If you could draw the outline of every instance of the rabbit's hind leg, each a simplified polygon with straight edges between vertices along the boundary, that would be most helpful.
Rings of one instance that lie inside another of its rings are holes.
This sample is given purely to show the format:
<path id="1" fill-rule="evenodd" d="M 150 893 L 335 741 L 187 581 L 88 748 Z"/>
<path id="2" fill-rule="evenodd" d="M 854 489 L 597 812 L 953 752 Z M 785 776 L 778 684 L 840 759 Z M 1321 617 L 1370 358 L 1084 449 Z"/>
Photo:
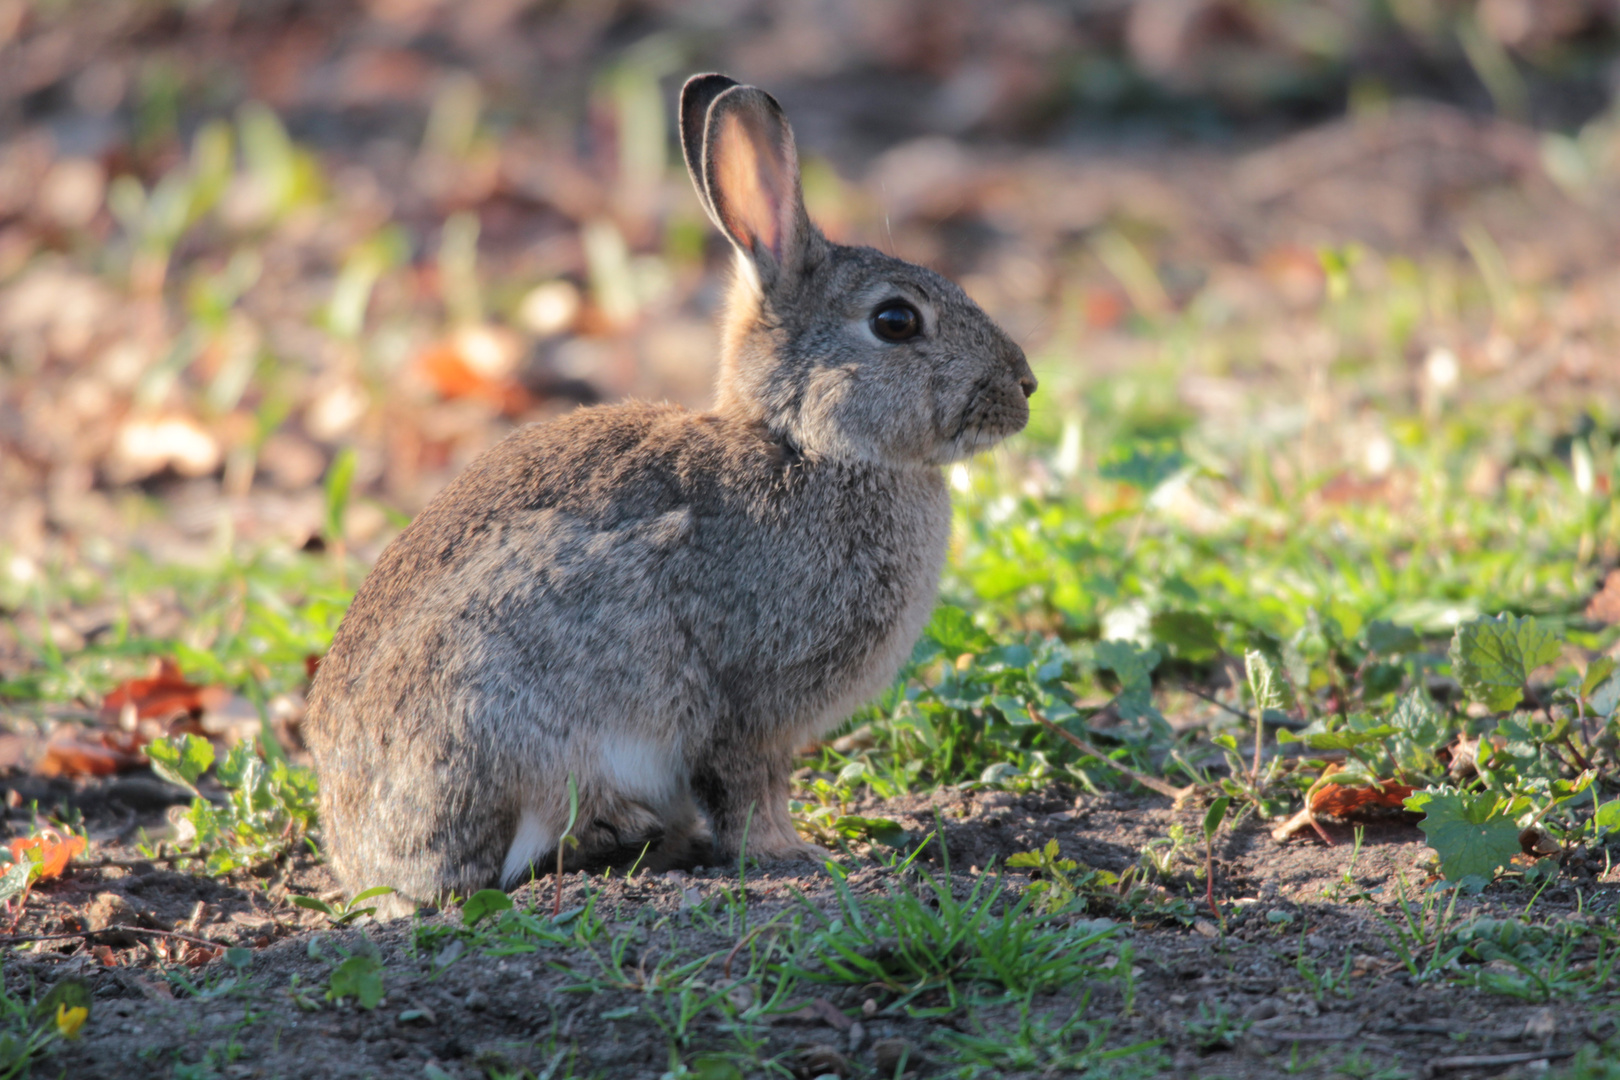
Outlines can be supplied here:
<path id="1" fill-rule="evenodd" d="M 465 896 L 496 883 L 508 838 L 518 826 L 517 812 L 482 815 L 452 815 L 425 811 L 412 822 L 407 815 L 378 813 L 371 805 L 348 814 L 328 801 L 325 822 L 334 870 L 350 896 L 380 884 L 393 887 L 394 893 L 376 902 L 378 919 L 409 915 L 419 904 L 440 904 L 452 895 Z"/>

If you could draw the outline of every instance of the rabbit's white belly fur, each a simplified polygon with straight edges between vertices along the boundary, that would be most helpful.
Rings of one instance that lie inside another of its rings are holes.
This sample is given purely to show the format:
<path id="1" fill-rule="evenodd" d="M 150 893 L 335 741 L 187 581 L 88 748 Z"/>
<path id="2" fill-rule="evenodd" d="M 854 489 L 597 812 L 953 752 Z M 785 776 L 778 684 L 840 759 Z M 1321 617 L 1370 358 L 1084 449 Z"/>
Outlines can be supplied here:
<path id="1" fill-rule="evenodd" d="M 568 756 L 577 766 L 570 771 L 580 796 L 580 815 L 593 815 L 617 804 L 645 807 L 654 817 L 663 817 L 672 807 L 689 799 L 678 765 L 680 757 L 677 743 L 628 734 L 574 747 Z M 538 786 L 522 809 L 517 829 L 502 865 L 501 880 L 504 888 L 519 884 L 532 866 L 555 854 L 559 838 L 567 827 L 566 806 L 558 799 L 555 784 Z"/>
<path id="2" fill-rule="evenodd" d="M 501 883 L 504 888 L 510 888 L 519 883 L 532 866 L 538 864 L 543 857 L 555 850 L 559 830 L 547 826 L 540 810 L 530 807 L 523 810 L 516 833 L 507 853 L 501 873 Z"/>
<path id="3" fill-rule="evenodd" d="M 674 795 L 679 784 L 673 765 L 679 758 L 678 750 L 667 744 L 629 736 L 607 739 L 601 750 L 602 777 L 612 788 L 626 798 L 656 804 L 667 803 Z"/>

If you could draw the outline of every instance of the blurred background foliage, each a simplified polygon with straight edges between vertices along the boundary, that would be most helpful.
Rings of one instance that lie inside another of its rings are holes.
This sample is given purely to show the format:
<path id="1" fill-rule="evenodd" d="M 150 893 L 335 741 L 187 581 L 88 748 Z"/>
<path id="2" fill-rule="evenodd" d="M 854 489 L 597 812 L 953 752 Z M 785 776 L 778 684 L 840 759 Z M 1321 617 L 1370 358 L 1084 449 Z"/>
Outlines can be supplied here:
<path id="1" fill-rule="evenodd" d="M 552 0 L 0 0 L 0 612 L 0 677 L 13 695 L 88 696 L 152 651 L 268 694 L 298 686 L 369 559 L 459 468 L 516 424 L 626 394 L 706 404 L 728 251 L 704 221 L 679 163 L 670 105 L 685 75 L 714 68 L 767 87 L 796 122 L 812 212 L 834 238 L 879 246 L 953 275 L 1024 343 L 1044 381 L 1028 436 L 951 477 L 965 511 L 947 594 L 992 628 L 1156 642 L 1153 620 L 1199 612 L 1235 635 L 1290 633 L 1327 613 L 1350 635 L 1377 617 L 1439 633 L 1480 611 L 1535 610 L 1599 632 L 1612 621 L 1591 597 L 1620 554 L 1612 489 L 1620 427 L 1620 111 L 1620 4 L 1612 0 Z"/>

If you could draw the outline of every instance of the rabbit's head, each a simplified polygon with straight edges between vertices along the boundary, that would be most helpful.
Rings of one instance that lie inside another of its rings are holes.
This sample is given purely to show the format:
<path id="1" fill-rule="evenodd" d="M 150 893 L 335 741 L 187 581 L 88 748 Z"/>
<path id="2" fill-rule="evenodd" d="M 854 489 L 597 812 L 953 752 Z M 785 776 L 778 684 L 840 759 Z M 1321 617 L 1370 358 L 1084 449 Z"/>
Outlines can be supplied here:
<path id="1" fill-rule="evenodd" d="M 936 273 L 869 248 L 835 245 L 811 223 L 804 208 L 793 133 L 779 104 L 766 92 L 714 74 L 695 76 L 683 88 L 679 119 L 686 162 L 706 211 L 737 249 L 737 270 L 726 319 L 717 409 L 755 421 L 808 457 L 892 464 L 941 464 L 964 458 L 1024 428 L 1036 381 L 1021 350 L 958 286 Z"/>

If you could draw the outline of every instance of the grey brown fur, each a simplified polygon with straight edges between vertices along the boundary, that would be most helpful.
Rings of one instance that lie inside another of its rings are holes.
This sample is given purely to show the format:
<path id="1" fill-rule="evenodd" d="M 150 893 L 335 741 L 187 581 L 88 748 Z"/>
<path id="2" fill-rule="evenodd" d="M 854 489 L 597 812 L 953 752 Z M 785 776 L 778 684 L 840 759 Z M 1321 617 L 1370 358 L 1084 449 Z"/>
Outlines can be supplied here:
<path id="1" fill-rule="evenodd" d="M 394 911 L 522 878 L 550 864 L 567 817 L 569 776 L 580 793 L 572 866 L 656 841 L 656 864 L 735 856 L 744 839 L 757 857 L 817 857 L 791 826 L 787 805 L 792 749 L 836 725 L 889 683 L 929 615 L 949 536 L 950 504 L 940 469 L 1023 428 L 1034 381 L 1021 350 L 950 281 L 874 250 L 829 243 L 804 215 L 792 134 L 777 103 L 762 91 L 713 75 L 690 79 L 682 95 L 681 138 L 703 205 L 739 250 L 714 412 L 637 403 L 589 408 L 513 433 L 452 482 L 387 549 L 360 590 L 315 678 L 305 730 L 320 774 L 326 849 L 346 890 L 394 886 Z M 870 325 L 875 308 L 900 298 L 922 313 L 922 334 L 898 344 L 880 340 Z"/>

